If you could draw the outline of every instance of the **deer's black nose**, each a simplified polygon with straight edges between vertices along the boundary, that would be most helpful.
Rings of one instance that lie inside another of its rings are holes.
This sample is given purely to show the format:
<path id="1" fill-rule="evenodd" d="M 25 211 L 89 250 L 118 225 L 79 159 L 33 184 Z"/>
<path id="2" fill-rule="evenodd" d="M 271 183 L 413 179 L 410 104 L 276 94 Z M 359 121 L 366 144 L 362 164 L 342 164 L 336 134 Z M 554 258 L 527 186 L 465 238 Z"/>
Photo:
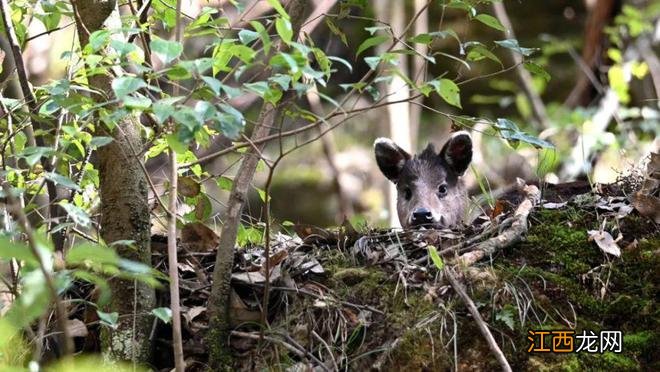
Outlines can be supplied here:
<path id="1" fill-rule="evenodd" d="M 431 211 L 425 208 L 419 208 L 415 210 L 414 210 L 412 214 L 412 221 L 411 221 L 413 225 L 419 225 L 428 224 L 433 222 L 433 218 L 432 213 Z"/>

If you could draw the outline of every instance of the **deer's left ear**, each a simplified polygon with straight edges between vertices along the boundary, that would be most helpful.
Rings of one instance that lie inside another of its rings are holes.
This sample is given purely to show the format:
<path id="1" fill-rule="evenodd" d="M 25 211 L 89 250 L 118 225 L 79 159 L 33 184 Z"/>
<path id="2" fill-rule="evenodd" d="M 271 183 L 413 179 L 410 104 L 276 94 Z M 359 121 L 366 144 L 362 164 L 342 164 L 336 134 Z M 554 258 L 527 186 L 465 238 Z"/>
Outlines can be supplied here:
<path id="1" fill-rule="evenodd" d="M 459 175 L 462 175 L 470 164 L 472 157 L 472 142 L 469 133 L 465 131 L 460 131 L 452 134 L 448 141 L 443 147 L 440 153 L 441 156 L 452 170 Z"/>

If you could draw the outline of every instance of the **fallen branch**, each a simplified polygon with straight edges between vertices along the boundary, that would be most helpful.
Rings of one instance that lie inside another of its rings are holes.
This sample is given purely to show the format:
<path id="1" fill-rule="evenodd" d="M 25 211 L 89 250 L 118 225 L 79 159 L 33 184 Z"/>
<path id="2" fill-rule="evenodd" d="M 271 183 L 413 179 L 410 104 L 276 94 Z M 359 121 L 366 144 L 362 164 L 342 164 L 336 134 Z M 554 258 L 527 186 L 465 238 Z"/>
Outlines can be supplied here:
<path id="1" fill-rule="evenodd" d="M 500 364 L 503 371 L 512 371 L 512 370 L 505 356 L 496 342 L 486 323 L 481 316 L 475 304 L 467 294 L 462 285 L 456 278 L 452 269 L 445 265 L 444 273 L 455 291 L 465 304 L 472 316 L 491 350 Z"/>
<path id="2" fill-rule="evenodd" d="M 540 195 L 539 189 L 533 185 L 528 185 L 523 187 L 523 191 L 526 195 L 525 199 L 517 208 L 513 216 L 513 220 L 510 227 L 496 236 L 482 242 L 477 245 L 470 252 L 463 254 L 458 258 L 458 262 L 465 266 L 470 266 L 485 257 L 493 254 L 497 251 L 510 246 L 520 241 L 526 233 L 528 229 L 527 221 L 529 214 Z"/>
<path id="3" fill-rule="evenodd" d="M 325 372 L 331 370 L 321 361 L 315 356 L 301 347 L 297 347 L 283 340 L 274 337 L 268 336 L 263 336 L 263 339 L 270 342 L 279 344 L 288 350 L 292 352 L 301 358 L 308 358 L 315 361 Z M 262 338 L 259 333 L 252 333 L 237 331 L 231 331 L 231 336 L 246 338 L 254 340 L 261 340 Z"/>

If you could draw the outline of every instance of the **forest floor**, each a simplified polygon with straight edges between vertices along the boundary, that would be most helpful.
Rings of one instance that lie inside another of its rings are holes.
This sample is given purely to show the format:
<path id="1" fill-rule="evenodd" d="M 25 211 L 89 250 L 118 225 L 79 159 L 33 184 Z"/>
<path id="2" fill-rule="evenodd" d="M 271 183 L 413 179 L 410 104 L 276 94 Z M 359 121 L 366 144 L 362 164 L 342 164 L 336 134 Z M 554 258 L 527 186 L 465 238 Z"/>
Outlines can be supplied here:
<path id="1" fill-rule="evenodd" d="M 660 370 L 660 317 L 657 300 L 660 296 L 660 230 L 656 222 L 634 209 L 626 188 L 639 187 L 640 181 L 631 186 L 624 184 L 595 187 L 570 185 L 543 191 L 543 197 L 526 212 L 522 231 L 516 219 L 526 199 L 507 201 L 464 230 L 376 230 L 356 231 L 347 223 L 333 231 L 302 225 L 294 226 L 295 234 L 278 233 L 271 243 L 267 328 L 262 327 L 261 309 L 266 281 L 262 246 L 246 246 L 236 253 L 231 315 L 235 326 L 230 342 L 237 370 L 453 370 L 491 370 L 499 367 L 475 321 L 446 278 L 446 269 L 451 266 L 514 370 Z M 203 338 L 207 320 L 205 304 L 208 293 L 214 252 L 181 252 L 180 263 L 185 353 L 191 369 L 203 369 L 208 347 Z M 168 325 L 159 326 L 155 337 L 160 340 L 158 369 L 171 369 Z M 617 345 L 603 345 L 606 351 L 599 350 L 601 331 L 621 331 L 620 352 L 611 351 Z M 540 352 L 539 331 L 547 331 L 544 346 L 554 352 Z M 550 341 L 562 331 L 576 332 L 567 340 Z M 155 264 L 164 271 L 165 256 L 155 255 Z M 598 337 L 592 346 L 583 343 L 592 332 Z M 167 305 L 167 295 L 163 292 L 161 300 Z"/>

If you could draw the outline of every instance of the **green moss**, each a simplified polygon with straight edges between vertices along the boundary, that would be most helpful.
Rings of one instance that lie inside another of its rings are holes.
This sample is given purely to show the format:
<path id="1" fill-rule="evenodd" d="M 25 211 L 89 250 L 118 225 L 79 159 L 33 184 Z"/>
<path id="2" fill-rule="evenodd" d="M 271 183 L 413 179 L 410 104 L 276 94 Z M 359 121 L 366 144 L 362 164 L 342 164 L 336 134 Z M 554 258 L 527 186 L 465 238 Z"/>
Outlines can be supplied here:
<path id="1" fill-rule="evenodd" d="M 629 351 L 633 353 L 642 354 L 650 353 L 658 350 L 658 344 L 660 341 L 660 335 L 651 331 L 646 330 L 640 332 L 624 335 L 623 340 L 623 349 Z"/>
<path id="2" fill-rule="evenodd" d="M 602 354 L 593 354 L 581 353 L 579 354 L 580 364 L 583 370 L 604 370 L 627 371 L 636 371 L 641 369 L 637 362 L 633 359 L 623 354 L 620 354 L 609 352 Z"/>

